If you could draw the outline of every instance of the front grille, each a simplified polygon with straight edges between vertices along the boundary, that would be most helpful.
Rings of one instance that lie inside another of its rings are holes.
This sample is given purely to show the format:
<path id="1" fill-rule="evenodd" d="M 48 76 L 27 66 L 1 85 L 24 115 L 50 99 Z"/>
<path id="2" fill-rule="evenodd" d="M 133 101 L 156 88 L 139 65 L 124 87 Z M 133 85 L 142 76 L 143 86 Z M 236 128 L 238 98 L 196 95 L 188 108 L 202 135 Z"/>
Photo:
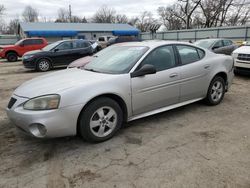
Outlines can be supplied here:
<path id="1" fill-rule="evenodd" d="M 15 102 L 18 100 L 12 97 L 11 98 L 8 104 L 8 106 L 9 110 L 11 107 L 12 109 L 12 107 L 15 103 Z"/>
<path id="2" fill-rule="evenodd" d="M 239 54 L 237 59 L 245 61 L 250 61 L 250 54 Z"/>

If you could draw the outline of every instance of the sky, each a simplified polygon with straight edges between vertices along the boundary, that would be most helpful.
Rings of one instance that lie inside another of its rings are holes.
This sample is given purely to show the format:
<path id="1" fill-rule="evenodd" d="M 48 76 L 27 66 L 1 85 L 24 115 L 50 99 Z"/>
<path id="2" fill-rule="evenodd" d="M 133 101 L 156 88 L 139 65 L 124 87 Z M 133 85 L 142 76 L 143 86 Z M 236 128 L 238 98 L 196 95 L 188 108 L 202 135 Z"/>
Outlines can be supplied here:
<path id="1" fill-rule="evenodd" d="M 4 17 L 6 23 L 10 20 L 16 18 L 21 18 L 22 12 L 24 10 L 25 6 L 30 5 L 38 10 L 40 18 L 44 20 L 45 16 L 47 21 L 50 20 L 52 21 L 56 19 L 57 15 L 58 8 L 64 8 L 68 9 L 69 4 L 71 4 L 72 10 L 72 15 L 89 18 L 103 5 L 114 8 L 118 14 L 125 14 L 129 17 L 133 17 L 138 15 L 144 11 L 151 11 L 156 19 L 157 17 L 157 8 L 161 6 L 165 6 L 169 4 L 174 2 L 174 0 L 114 0 L 32 0 L 34 1 L 28 0 L 0 0 L 0 4 L 3 4 L 6 9 Z"/>

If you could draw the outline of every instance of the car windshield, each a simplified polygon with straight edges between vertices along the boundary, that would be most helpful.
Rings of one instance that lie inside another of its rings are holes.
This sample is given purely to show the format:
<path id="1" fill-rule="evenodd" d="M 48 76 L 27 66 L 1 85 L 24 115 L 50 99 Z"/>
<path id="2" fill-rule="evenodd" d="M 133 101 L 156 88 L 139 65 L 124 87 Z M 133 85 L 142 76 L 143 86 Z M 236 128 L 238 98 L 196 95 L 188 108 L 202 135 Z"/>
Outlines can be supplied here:
<path id="1" fill-rule="evenodd" d="M 212 44 L 216 41 L 214 40 L 210 40 L 212 39 L 208 40 L 200 40 L 195 42 L 194 44 L 203 48 L 207 48 L 207 49 L 212 46 Z"/>
<path id="2" fill-rule="evenodd" d="M 17 45 L 23 44 L 21 43 L 25 40 L 23 39 L 18 41 L 14 44 Z"/>
<path id="3" fill-rule="evenodd" d="M 50 51 L 51 50 L 61 43 L 61 41 L 57 41 L 59 42 L 55 42 L 48 45 L 41 49 L 44 51 Z"/>
<path id="4" fill-rule="evenodd" d="M 142 56 L 149 48 L 144 46 L 111 46 L 101 51 L 94 56 L 95 57 L 91 62 L 87 64 L 84 68 L 86 70 L 97 72 L 112 74 L 119 74 L 128 73 L 129 71 L 134 65 Z"/>
<path id="5" fill-rule="evenodd" d="M 250 46 L 250 41 L 247 41 L 245 45 L 246 46 Z"/>

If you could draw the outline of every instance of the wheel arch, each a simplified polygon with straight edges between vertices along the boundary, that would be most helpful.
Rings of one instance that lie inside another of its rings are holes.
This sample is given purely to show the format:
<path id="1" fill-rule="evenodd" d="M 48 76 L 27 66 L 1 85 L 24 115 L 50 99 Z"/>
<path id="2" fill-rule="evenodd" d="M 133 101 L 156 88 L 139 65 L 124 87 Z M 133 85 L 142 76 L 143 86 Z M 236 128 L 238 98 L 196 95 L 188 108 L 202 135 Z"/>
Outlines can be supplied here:
<path id="1" fill-rule="evenodd" d="M 10 53 L 14 53 L 18 56 L 20 57 L 20 55 L 16 52 L 18 51 L 13 50 L 9 50 L 5 52 L 5 57 L 7 57 L 7 54 Z"/>
<path id="2" fill-rule="evenodd" d="M 105 93 L 107 94 L 103 94 L 96 96 L 88 101 L 83 107 L 81 111 L 78 116 L 77 121 L 77 135 L 79 132 L 80 117 L 81 115 L 89 104 L 95 100 L 102 97 L 106 97 L 110 98 L 116 102 L 118 103 L 118 104 L 121 108 L 123 112 L 123 121 L 127 121 L 128 115 L 128 111 L 127 106 L 124 100 L 123 99 L 123 98 L 116 94 L 110 93 Z"/>

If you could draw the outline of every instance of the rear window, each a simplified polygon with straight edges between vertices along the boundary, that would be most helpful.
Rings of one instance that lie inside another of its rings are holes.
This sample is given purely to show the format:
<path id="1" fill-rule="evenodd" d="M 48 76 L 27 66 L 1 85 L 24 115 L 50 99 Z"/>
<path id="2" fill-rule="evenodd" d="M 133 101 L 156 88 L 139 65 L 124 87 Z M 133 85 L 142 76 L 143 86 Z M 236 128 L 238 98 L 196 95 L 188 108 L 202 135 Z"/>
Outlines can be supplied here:
<path id="1" fill-rule="evenodd" d="M 43 44 L 43 40 L 41 39 L 33 39 L 33 44 L 38 45 Z"/>
<path id="2" fill-rule="evenodd" d="M 97 40 L 101 41 L 105 41 L 104 37 L 99 37 L 99 39 Z"/>

